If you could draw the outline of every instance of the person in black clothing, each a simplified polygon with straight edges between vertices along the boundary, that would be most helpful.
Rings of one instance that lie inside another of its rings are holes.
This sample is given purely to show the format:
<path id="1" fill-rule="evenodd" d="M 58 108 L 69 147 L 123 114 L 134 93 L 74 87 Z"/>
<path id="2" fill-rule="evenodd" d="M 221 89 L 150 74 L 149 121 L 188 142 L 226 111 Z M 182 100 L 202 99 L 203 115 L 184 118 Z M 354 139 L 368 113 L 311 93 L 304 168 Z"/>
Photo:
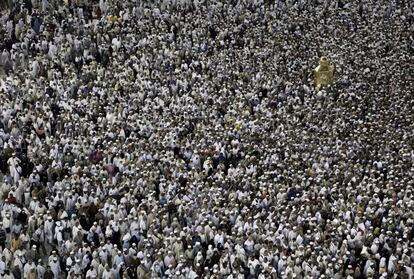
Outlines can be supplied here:
<path id="1" fill-rule="evenodd" d="M 21 279 L 23 278 L 22 275 L 21 271 L 18 265 L 17 265 L 13 267 L 12 272 L 11 272 L 14 278 L 15 279 Z"/>
<path id="2" fill-rule="evenodd" d="M 47 279 L 53 279 L 55 278 L 50 266 L 48 265 L 44 274 L 44 277 L 42 278 Z"/>
<path id="3" fill-rule="evenodd" d="M 4 223 L 0 222 L 0 245 L 2 249 L 5 247 L 6 237 L 6 232 L 4 228 L 3 229 L 3 224 Z"/>

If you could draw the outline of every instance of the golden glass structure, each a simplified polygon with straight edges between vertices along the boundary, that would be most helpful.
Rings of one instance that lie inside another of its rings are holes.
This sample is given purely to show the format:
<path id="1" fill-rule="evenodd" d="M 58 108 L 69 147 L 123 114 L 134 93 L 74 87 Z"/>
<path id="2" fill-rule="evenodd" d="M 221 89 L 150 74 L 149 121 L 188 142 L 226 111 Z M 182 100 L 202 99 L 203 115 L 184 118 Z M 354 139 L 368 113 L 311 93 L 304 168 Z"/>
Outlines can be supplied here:
<path id="1" fill-rule="evenodd" d="M 335 66 L 331 65 L 330 61 L 327 57 L 323 56 L 324 57 L 321 57 L 319 62 L 319 66 L 316 67 L 314 71 L 315 81 L 316 88 L 319 90 L 322 87 L 330 85 L 333 81 L 334 71 L 334 67 Z"/>

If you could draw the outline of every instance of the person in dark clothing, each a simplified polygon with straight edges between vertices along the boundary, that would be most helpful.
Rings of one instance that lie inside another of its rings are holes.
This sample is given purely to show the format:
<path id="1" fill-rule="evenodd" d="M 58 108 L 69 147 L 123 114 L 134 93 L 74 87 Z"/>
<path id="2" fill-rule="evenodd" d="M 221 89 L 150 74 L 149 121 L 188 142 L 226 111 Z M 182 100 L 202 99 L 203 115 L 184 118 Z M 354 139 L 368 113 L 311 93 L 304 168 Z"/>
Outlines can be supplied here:
<path id="1" fill-rule="evenodd" d="M 6 236 L 6 232 L 4 228 L 3 229 L 3 224 L 4 223 L 0 222 L 0 245 L 2 249 L 5 247 Z"/>
<path id="2" fill-rule="evenodd" d="M 52 271 L 50 266 L 48 265 L 43 277 L 45 279 L 54 279 L 54 275 Z"/>
<path id="3" fill-rule="evenodd" d="M 12 274 L 14 278 L 15 279 L 22 279 L 22 274 L 20 269 L 18 265 L 14 266 L 12 270 Z"/>

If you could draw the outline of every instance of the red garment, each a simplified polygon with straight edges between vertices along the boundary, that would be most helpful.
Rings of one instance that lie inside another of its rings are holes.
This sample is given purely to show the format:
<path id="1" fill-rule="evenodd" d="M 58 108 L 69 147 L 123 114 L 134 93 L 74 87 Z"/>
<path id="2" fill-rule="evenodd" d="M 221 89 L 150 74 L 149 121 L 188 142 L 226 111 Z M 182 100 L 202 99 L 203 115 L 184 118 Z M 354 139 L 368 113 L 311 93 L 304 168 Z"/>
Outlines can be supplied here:
<path id="1" fill-rule="evenodd" d="M 17 202 L 16 198 L 14 197 L 9 197 L 7 201 L 11 204 L 16 204 Z"/>

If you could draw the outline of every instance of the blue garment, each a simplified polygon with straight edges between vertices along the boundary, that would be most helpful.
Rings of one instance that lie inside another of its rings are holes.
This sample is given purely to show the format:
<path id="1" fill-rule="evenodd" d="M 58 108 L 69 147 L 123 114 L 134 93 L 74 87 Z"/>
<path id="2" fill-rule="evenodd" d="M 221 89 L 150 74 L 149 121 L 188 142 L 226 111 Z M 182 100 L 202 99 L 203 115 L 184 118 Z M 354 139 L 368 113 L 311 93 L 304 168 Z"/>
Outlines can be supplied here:
<path id="1" fill-rule="evenodd" d="M 38 34 L 40 31 L 41 23 L 39 18 L 37 16 L 34 20 L 33 28 L 36 33 Z"/>
<path id="2" fill-rule="evenodd" d="M 129 241 L 123 241 L 122 246 L 123 250 L 126 249 L 128 250 L 130 247 Z"/>

